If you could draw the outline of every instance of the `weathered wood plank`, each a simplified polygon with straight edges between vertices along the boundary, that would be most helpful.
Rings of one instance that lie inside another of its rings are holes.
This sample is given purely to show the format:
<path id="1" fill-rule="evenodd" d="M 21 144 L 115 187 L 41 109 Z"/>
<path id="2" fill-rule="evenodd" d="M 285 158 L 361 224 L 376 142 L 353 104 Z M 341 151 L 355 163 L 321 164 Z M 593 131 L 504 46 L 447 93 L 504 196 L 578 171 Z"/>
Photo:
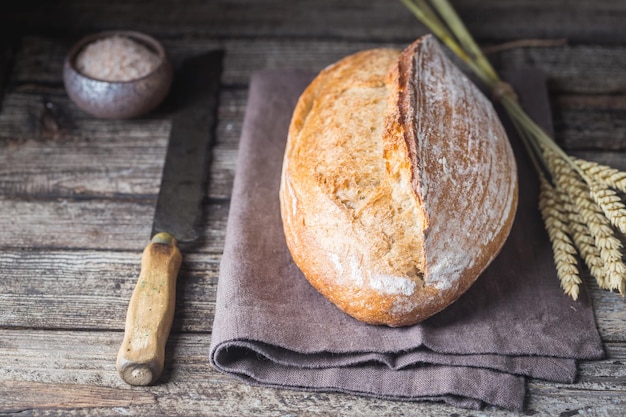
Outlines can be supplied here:
<path id="1" fill-rule="evenodd" d="M 26 7 L 16 4 L 8 16 L 20 31 L 59 34 L 79 34 L 90 31 L 116 28 L 140 30 L 163 36 L 180 36 L 184 35 L 230 37 L 242 36 L 301 37 L 352 39 L 409 39 L 425 30 L 399 1 L 319 0 L 284 2 L 247 0 L 234 3 L 225 0 L 208 2 L 200 1 L 163 0 L 146 3 L 128 2 L 121 0 L 91 2 L 87 3 L 76 0 L 67 0 L 52 3 L 40 2 L 34 5 L 26 1 Z M 626 8 L 622 2 L 607 0 L 588 2 L 581 0 L 564 3 L 558 0 L 533 1 L 457 0 L 452 2 L 476 39 L 508 40 L 532 37 L 564 37 L 576 42 L 623 43 L 626 39 L 626 30 L 623 23 L 626 18 Z M 142 20 L 136 16 L 151 16 Z"/>
<path id="2" fill-rule="evenodd" d="M 622 46 L 600 47 L 593 45 L 573 45 L 566 47 L 532 48 L 518 48 L 499 53 L 491 57 L 498 68 L 509 69 L 532 67 L 543 70 L 549 78 L 549 87 L 551 91 L 560 93 L 593 94 L 614 94 L 626 92 L 626 77 L 616 70 L 626 64 L 626 56 Z"/>
<path id="3" fill-rule="evenodd" d="M 61 410 L 75 408 L 79 409 L 90 408 L 95 406 L 109 408 L 113 411 L 126 407 L 140 405 L 154 405 L 157 398 L 149 393 L 139 393 L 127 390 L 102 387 L 97 387 L 90 385 L 66 384 L 48 384 L 33 382 L 9 381 L 3 381 L 0 391 L 0 412 L 18 413 L 35 408 L 44 409 Z"/>
<path id="4" fill-rule="evenodd" d="M 626 54 L 624 46 L 604 46 L 572 45 L 568 46 L 541 48 L 519 48 L 498 53 L 489 57 L 499 70 L 530 67 L 539 69 L 545 72 L 549 80 L 549 86 L 552 91 L 563 94 L 579 93 L 590 94 L 613 94 L 626 92 L 626 75 L 623 70 L 626 65 Z M 318 71 L 344 57 L 360 50 L 383 47 L 403 48 L 408 42 L 359 42 L 315 41 L 296 39 L 272 39 L 248 40 L 230 39 L 221 43 L 227 51 L 224 76 L 224 83 L 237 85 L 247 83 L 251 72 L 260 69 L 292 69 Z M 193 45 L 177 42 L 166 42 L 167 49 L 177 56 L 185 56 Z M 194 47 L 210 49 L 210 45 L 204 46 L 199 43 Z"/>
<path id="5" fill-rule="evenodd" d="M 218 111 L 218 124 L 216 128 L 216 145 L 223 145 L 227 144 L 237 146 L 239 142 L 241 130 L 242 128 L 249 91 L 246 85 L 244 88 L 223 88 L 220 93 L 220 105 Z"/>
<path id="6" fill-rule="evenodd" d="M 0 248 L 69 248 L 80 249 L 85 248 L 111 250 L 129 250 L 134 251 L 145 246 L 150 236 L 155 203 L 155 199 L 141 200 L 87 199 L 71 199 L 61 198 L 50 200 L 8 199 L 0 195 L 0 223 L 2 230 L 0 234 Z M 205 226 L 198 243 L 197 251 L 222 253 L 228 206 L 228 201 L 210 201 L 205 206 Z"/>
<path id="7" fill-rule="evenodd" d="M 115 198 L 152 197 L 158 193 L 170 125 L 168 119 L 150 118 L 120 121 L 104 121 L 86 116 L 62 95 L 56 95 L 54 99 L 48 99 L 36 94 L 13 92 L 6 97 L 4 112 L 0 112 L 0 190 L 6 195 L 40 197 L 74 197 L 95 196 Z M 234 167 L 235 153 L 241 126 L 246 90 L 227 90 L 222 91 L 224 105 L 220 106 L 220 121 L 217 127 L 217 139 L 210 168 L 209 198 L 222 199 L 230 196 Z M 46 107 L 56 108 L 56 114 L 50 114 Z"/>
<path id="8" fill-rule="evenodd" d="M 160 140 L 167 137 L 170 126 L 166 117 L 159 119 L 157 113 L 145 118 L 126 120 L 97 119 L 82 111 L 71 102 L 61 84 L 53 86 L 39 86 L 30 84 L 8 91 L 4 103 L 5 107 L 0 114 L 0 130 L 3 138 L 24 139 L 35 139 L 41 141 L 49 141 L 54 140 L 65 143 L 90 140 L 105 142 L 111 140 L 113 136 L 121 136 L 118 140 L 126 139 L 131 140 L 152 138 L 158 146 Z"/>
<path id="9" fill-rule="evenodd" d="M 604 342 L 617 342 L 626 341 L 626 328 L 624 324 L 626 321 L 626 301 L 618 293 L 612 292 L 599 288 L 592 277 L 586 276 L 584 279 L 586 285 L 590 292 L 598 329 L 601 337 Z"/>
<path id="10" fill-rule="evenodd" d="M 556 138 L 566 149 L 582 149 L 611 150 L 622 151 L 626 150 L 626 95 L 563 95 L 554 97 L 553 114 Z M 616 153 L 612 159 L 617 160 L 625 157 L 620 153 Z M 622 163 L 622 169 L 626 168 Z"/>
<path id="11" fill-rule="evenodd" d="M 578 373 L 577 382 L 581 387 L 585 385 L 594 386 L 604 386 L 608 389 L 623 389 L 626 383 L 626 367 L 624 366 L 626 355 L 626 344 L 622 343 L 609 343 L 604 344 L 606 356 L 602 361 L 584 361 L 578 364 Z"/>
<path id="12" fill-rule="evenodd" d="M 0 223 L 4 229 L 0 240 L 0 247 L 21 247 L 26 248 L 47 247 L 82 248 L 119 249 L 132 250 L 142 246 L 142 242 L 149 238 L 155 201 L 151 200 L 141 202 L 135 201 L 131 202 L 110 200 L 70 200 L 66 199 L 44 200 L 9 199 L 0 196 Z"/>
<path id="13" fill-rule="evenodd" d="M 10 272 L 10 276 L 0 280 L 0 298 L 2 305 L 0 312 L 0 328 L 88 329 L 123 330 L 126 312 L 131 294 L 138 278 L 142 247 L 138 247 L 136 251 L 122 252 L 96 251 L 15 251 L 7 250 L 0 253 L 0 271 Z M 186 252 L 177 283 L 177 300 L 173 331 L 210 332 L 213 319 L 220 255 L 190 253 Z"/>
<path id="14" fill-rule="evenodd" d="M 153 198 L 158 192 L 160 183 L 169 127 L 167 122 L 152 123 L 140 122 L 121 124 L 114 122 L 104 128 L 98 128 L 92 125 L 77 127 L 72 131 L 72 135 L 61 138 L 47 138 L 37 132 L 29 132 L 28 124 L 20 124 L 18 119 L 11 118 L 15 126 L 24 126 L 26 131 L 18 136 L 6 137 L 0 140 L 0 188 L 5 195 L 38 197 L 97 196 L 116 198 Z M 15 135 L 17 129 L 6 129 L 2 134 Z M 14 109 L 12 100 L 8 100 L 7 110 Z"/>
<path id="15" fill-rule="evenodd" d="M 329 393 L 313 393 L 253 387 L 239 382 L 212 369 L 208 362 L 209 334 L 175 334 L 170 337 L 167 348 L 166 370 L 161 383 L 150 387 L 127 387 L 118 377 L 114 367 L 115 358 L 122 334 L 118 332 L 90 332 L 19 330 L 0 330 L 0 414 L 28 409 L 31 415 L 62 415 L 82 403 L 81 415 L 100 416 L 115 414 L 150 415 L 248 416 L 305 415 L 331 416 L 339 414 L 349 416 L 418 415 L 441 416 L 466 415 L 467 411 L 435 403 L 413 403 L 365 399 L 349 395 Z M 569 410 L 583 409 L 589 415 L 619 415 L 626 403 L 626 385 L 622 363 L 626 358 L 625 344 L 607 344 L 608 358 L 602 361 L 582 362 L 580 369 L 580 382 L 573 384 L 556 384 L 533 380 L 529 382 L 529 398 L 525 413 L 517 414 L 489 407 L 482 412 L 492 416 L 528 415 L 558 415 Z M 89 406 L 81 402 L 91 400 Z M 55 402 L 52 393 L 58 396 Z"/>

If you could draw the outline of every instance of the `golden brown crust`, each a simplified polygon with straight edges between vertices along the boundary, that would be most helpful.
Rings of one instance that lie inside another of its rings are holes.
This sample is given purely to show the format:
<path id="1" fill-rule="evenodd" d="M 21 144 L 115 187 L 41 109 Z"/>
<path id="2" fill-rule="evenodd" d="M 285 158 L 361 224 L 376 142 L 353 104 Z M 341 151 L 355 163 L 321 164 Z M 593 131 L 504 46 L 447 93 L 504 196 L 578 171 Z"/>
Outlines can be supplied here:
<path id="1" fill-rule="evenodd" d="M 287 244 L 294 260 L 310 283 L 327 298 L 345 312 L 366 323 L 402 326 L 417 323 L 443 309 L 464 293 L 496 255 L 510 231 L 517 202 L 517 182 L 514 158 L 504 132 L 490 103 L 447 59 L 431 37 L 423 37 L 401 52 L 388 49 L 364 51 L 348 57 L 322 71 L 301 96 L 293 115 L 283 166 L 280 191 L 281 211 Z"/>

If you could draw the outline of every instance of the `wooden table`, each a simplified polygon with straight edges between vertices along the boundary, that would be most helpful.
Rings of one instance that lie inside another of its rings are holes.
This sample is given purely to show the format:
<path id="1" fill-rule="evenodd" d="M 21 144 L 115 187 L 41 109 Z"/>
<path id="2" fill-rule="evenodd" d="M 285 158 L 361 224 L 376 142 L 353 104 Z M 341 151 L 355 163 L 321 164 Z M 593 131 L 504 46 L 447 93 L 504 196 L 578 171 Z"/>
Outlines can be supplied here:
<path id="1" fill-rule="evenodd" d="M 273 416 L 320 415 L 371 416 L 394 415 L 512 415 L 506 411 L 490 408 L 478 413 L 434 403 L 411 403 L 371 400 L 348 395 L 310 393 L 250 387 L 211 369 L 208 358 L 219 266 L 250 72 L 260 69 L 283 68 L 318 70 L 352 52 L 380 45 L 401 47 L 427 31 L 395 0 L 246 0 L 234 1 L 116 0 L 98 1 L 64 0 L 54 2 L 22 1 L 1 12 L 0 59 L 0 415 L 142 415 Z M 179 280 L 177 313 L 167 351 L 166 372 L 160 384 L 149 387 L 129 387 L 119 379 L 114 364 L 122 333 L 127 304 L 138 274 L 140 254 L 149 237 L 169 129 L 167 110 L 158 109 L 144 118 L 126 121 L 107 121 L 90 117 L 69 101 L 60 77 L 63 59 L 70 46 L 85 34 L 112 28 L 142 30 L 160 39 L 176 62 L 201 50 L 226 49 L 217 133 L 206 205 L 207 216 L 200 247 L 188 254 Z M 626 2 L 607 0 L 562 2 L 557 0 L 470 0 L 453 2 L 480 43 L 488 48 L 518 39 L 544 39 L 538 43 L 492 50 L 489 56 L 499 69 L 533 66 L 548 73 L 557 141 L 573 154 L 626 169 L 626 6 Z M 604 361 L 581 363 L 578 381 L 573 385 L 530 380 L 525 415 L 626 415 L 626 311 L 625 298 L 600 290 L 588 280 L 607 357 Z"/>

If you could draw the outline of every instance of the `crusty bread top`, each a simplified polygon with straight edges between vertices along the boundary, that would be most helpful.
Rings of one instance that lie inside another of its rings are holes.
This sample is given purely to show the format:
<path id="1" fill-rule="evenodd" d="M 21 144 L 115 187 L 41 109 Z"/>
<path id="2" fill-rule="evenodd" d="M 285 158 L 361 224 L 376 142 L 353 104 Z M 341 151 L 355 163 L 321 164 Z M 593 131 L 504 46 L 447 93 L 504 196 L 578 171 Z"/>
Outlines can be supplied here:
<path id="1" fill-rule="evenodd" d="M 302 95 L 294 111 L 284 160 L 280 194 L 281 210 L 287 243 L 295 262 L 314 287 L 345 312 L 368 323 L 398 326 L 416 323 L 445 308 L 466 290 L 497 253 L 509 232 L 516 203 L 516 176 L 514 159 L 504 132 L 490 103 L 445 56 L 432 38 L 425 36 L 401 52 L 389 49 L 377 49 L 354 54 L 323 70 Z"/>

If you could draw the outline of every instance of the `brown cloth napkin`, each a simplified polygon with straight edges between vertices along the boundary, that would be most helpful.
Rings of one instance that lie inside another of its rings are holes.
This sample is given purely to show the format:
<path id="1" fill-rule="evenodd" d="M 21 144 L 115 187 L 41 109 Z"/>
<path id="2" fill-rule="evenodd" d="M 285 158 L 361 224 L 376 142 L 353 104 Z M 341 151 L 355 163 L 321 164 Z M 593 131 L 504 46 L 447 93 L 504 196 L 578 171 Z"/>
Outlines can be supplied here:
<path id="1" fill-rule="evenodd" d="M 282 160 L 290 118 L 297 99 L 312 77 L 310 73 L 269 71 L 252 74 L 218 286 L 216 309 L 210 355 L 211 365 L 252 384 L 315 391 L 335 391 L 380 398 L 411 401 L 436 400 L 462 407 L 478 409 L 486 404 L 517 410 L 524 408 L 525 376 L 560 382 L 573 382 L 576 374 L 576 360 L 601 358 L 603 351 L 588 294 L 583 288 L 577 303 L 564 295 L 555 274 L 550 244 L 537 209 L 538 186 L 535 174 L 509 123 L 505 125 L 515 149 L 520 171 L 520 198 L 518 212 L 511 235 L 501 253 L 467 293 L 451 306 L 421 324 L 405 328 L 391 328 L 364 324 L 344 314 L 310 286 L 292 261 L 284 240 L 279 210 L 278 193 Z M 550 130 L 550 110 L 543 76 L 534 71 L 520 71 L 508 75 L 524 107 L 545 128 Z"/>

